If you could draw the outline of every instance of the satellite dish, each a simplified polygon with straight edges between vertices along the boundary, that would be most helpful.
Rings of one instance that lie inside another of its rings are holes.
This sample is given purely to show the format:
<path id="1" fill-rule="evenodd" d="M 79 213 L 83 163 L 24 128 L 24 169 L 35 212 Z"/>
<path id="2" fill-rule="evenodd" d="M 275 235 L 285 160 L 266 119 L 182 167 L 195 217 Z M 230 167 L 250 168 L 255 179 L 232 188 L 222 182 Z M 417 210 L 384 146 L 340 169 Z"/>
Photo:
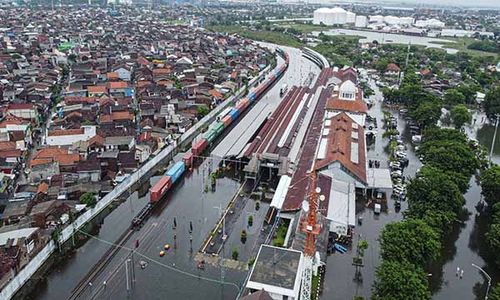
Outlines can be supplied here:
<path id="1" fill-rule="evenodd" d="M 306 212 L 310 211 L 309 210 L 309 205 L 308 201 L 303 201 L 302 204 L 302 209 Z"/>
<path id="2" fill-rule="evenodd" d="M 324 201 L 326 197 L 324 195 L 320 195 L 319 197 L 320 201 Z"/>
<path id="3" fill-rule="evenodd" d="M 316 187 L 315 191 L 317 192 L 315 193 L 320 193 L 321 192 L 321 188 L 320 187 Z"/>

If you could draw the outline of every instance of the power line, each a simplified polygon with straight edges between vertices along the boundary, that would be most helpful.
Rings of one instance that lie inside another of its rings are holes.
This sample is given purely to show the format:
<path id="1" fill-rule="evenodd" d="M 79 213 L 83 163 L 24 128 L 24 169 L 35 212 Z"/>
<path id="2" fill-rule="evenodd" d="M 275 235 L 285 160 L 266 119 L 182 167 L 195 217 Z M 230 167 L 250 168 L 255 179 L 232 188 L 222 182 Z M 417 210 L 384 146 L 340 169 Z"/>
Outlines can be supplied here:
<path id="1" fill-rule="evenodd" d="M 168 269 L 175 272 L 194 278 L 204 280 L 210 282 L 222 284 L 226 284 L 235 287 L 239 291 L 240 287 L 236 284 L 232 282 L 224 281 L 219 281 L 219 280 L 201 276 L 178 269 L 163 263 L 157 260 L 128 247 L 113 243 L 90 234 L 83 231 L 79 229 L 76 230 L 83 234 L 96 240 L 112 246 L 127 250 L 132 251 L 136 254 L 148 260 Z"/>

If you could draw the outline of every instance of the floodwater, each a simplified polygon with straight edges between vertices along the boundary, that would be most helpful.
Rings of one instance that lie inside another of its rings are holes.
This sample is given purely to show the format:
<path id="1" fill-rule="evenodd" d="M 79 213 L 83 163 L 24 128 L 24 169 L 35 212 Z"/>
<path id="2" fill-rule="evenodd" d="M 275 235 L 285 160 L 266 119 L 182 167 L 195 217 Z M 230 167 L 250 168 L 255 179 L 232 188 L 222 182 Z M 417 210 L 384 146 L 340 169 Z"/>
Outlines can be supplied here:
<path id="1" fill-rule="evenodd" d="M 235 297 L 238 292 L 237 286 L 229 285 L 223 287 L 220 283 L 199 279 L 203 277 L 220 280 L 220 270 L 208 266 L 205 271 L 198 270 L 194 261 L 194 257 L 208 233 L 219 216 L 218 206 L 225 207 L 239 186 L 239 182 L 226 178 L 217 179 L 216 192 L 204 193 L 203 188 L 208 179 L 208 165 L 211 160 L 206 160 L 200 167 L 187 174 L 181 180 L 165 198 L 159 206 L 154 209 L 151 216 L 139 231 L 135 231 L 124 246 L 133 248 L 136 240 L 139 240 L 139 247 L 134 255 L 135 277 L 135 288 L 127 292 L 125 266 L 124 261 L 129 258 L 130 250 L 121 249 L 105 268 L 82 293 L 79 299 L 122 299 L 130 295 L 133 299 L 162 299 L 166 297 L 174 299 L 219 299 L 223 297 Z M 98 239 L 92 238 L 79 249 L 74 257 L 70 258 L 66 266 L 62 266 L 49 274 L 46 284 L 34 293 L 34 299 L 67 299 L 72 291 L 93 265 L 110 246 L 108 242 L 114 242 L 120 234 L 128 229 L 132 218 L 143 207 L 137 203 L 145 204 L 149 198 L 149 192 L 143 197 L 138 199 L 136 194 L 121 205 L 106 218 L 97 236 Z M 237 272 L 228 271 L 228 278 L 239 286 L 245 275 Z M 159 258 L 159 252 L 164 249 L 166 243 L 172 247 L 163 258 Z M 139 265 L 141 260 L 148 262 L 147 268 L 141 269 Z M 193 225 L 192 244 L 189 235 L 190 221 Z M 151 178 L 151 184 L 155 183 L 160 177 Z M 173 231 L 174 217 L 178 227 Z"/>
<path id="2" fill-rule="evenodd" d="M 500 280 L 499 270 L 495 270 L 493 266 L 486 264 L 483 258 L 486 254 L 484 248 L 484 220 L 476 216 L 476 210 L 475 205 L 480 201 L 480 188 L 473 177 L 468 191 L 465 195 L 466 201 L 466 207 L 470 215 L 449 235 L 449 239 L 445 243 L 443 253 L 444 261 L 436 265 L 429 277 L 433 294 L 433 299 L 483 299 L 486 287 L 484 278 L 472 267 L 472 263 L 478 265 L 487 271 L 496 283 Z M 363 203 L 357 203 L 357 216 L 363 217 L 363 223 L 355 228 L 355 237 L 352 242 L 354 246 L 360 236 L 368 240 L 369 248 L 365 251 L 364 266 L 361 271 L 362 281 L 354 280 L 355 270 L 351 263 L 355 253 L 355 248 L 344 254 L 335 253 L 328 257 L 322 299 L 351 299 L 355 294 L 369 299 L 371 295 L 371 290 L 375 276 L 375 270 L 380 262 L 380 250 L 378 240 L 378 236 L 384 225 L 391 222 L 400 221 L 403 217 L 402 213 L 407 207 L 407 202 L 402 202 L 400 213 L 394 210 L 394 200 L 388 199 L 388 211 L 375 216 L 372 209 L 365 208 Z M 368 159 L 380 160 L 382 167 L 386 166 L 387 153 L 384 149 L 389 140 L 382 138 L 382 116 L 381 101 L 382 97 L 379 91 L 375 86 L 376 95 L 372 97 L 376 100 L 374 106 L 370 109 L 369 114 L 377 118 L 379 129 L 374 147 L 368 147 Z M 404 171 L 404 176 L 413 176 L 421 165 L 410 142 L 411 136 L 404 129 L 405 125 L 404 119 L 398 116 L 398 127 L 408 148 L 407 154 L 411 164 Z M 484 145 L 490 144 L 493 133 L 492 127 L 481 123 L 482 116 L 477 114 L 475 125 L 465 129 L 469 136 L 478 140 Z M 497 135 L 495 154 L 492 161 L 500 163 L 500 139 Z M 457 266 L 464 269 L 464 276 L 461 280 L 455 275 Z M 397 112 L 392 113 L 397 116 Z"/>
<path id="3" fill-rule="evenodd" d="M 440 43 L 453 43 L 453 41 L 444 39 L 416 36 L 370 31 L 361 30 L 341 29 L 332 29 L 327 31 L 323 31 L 324 34 L 329 35 L 355 35 L 365 37 L 359 41 L 362 42 L 371 42 L 375 40 L 382 44 L 403 44 L 420 45 L 433 48 L 438 48 L 446 50 L 446 52 L 450 54 L 454 54 L 458 52 L 458 49 L 448 48 Z M 319 34 L 319 32 L 315 32 L 312 34 Z"/>

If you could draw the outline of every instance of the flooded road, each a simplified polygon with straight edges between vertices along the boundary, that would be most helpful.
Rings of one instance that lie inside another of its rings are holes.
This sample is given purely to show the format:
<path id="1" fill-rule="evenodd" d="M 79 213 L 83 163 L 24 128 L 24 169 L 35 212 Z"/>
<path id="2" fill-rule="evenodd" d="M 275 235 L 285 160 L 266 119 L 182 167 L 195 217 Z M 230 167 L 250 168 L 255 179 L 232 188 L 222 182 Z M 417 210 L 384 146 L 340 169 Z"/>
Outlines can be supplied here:
<path id="1" fill-rule="evenodd" d="M 134 232 L 124 247 L 134 248 L 136 240 L 139 240 L 139 247 L 134 257 L 136 287 L 129 292 L 133 299 L 163 299 L 167 296 L 177 299 L 202 299 L 206 296 L 210 299 L 219 299 L 223 297 L 235 297 L 239 290 L 234 286 L 226 286 L 222 289 L 220 284 L 197 278 L 199 276 L 220 280 L 220 271 L 216 268 L 207 267 L 205 271 L 198 270 L 193 258 L 207 234 L 220 215 L 216 207 L 225 207 L 239 186 L 239 182 L 228 178 L 217 179 L 216 191 L 204 193 L 203 189 L 205 181 L 209 182 L 207 168 L 209 161 L 205 161 L 202 165 L 186 175 L 161 202 L 160 207 L 155 207 L 150 218 L 146 221 L 141 230 Z M 149 199 L 149 191 L 144 197 L 138 198 L 136 193 L 107 217 L 96 238 L 92 238 L 76 251 L 76 255 L 69 260 L 68 264 L 50 274 L 46 285 L 36 292 L 36 299 L 67 299 L 73 289 L 114 241 L 111 237 L 128 229 L 131 218 L 141 207 L 139 203 L 145 204 Z M 80 299 L 124 299 L 127 295 L 125 266 L 124 261 L 130 257 L 130 249 L 121 249 L 103 271 L 81 295 Z M 239 284 L 245 274 L 228 271 L 227 276 L 234 282 Z M 160 252 L 166 243 L 172 247 L 163 258 L 158 257 Z M 149 262 L 145 269 L 140 269 L 140 260 Z M 193 225 L 192 244 L 189 235 L 190 221 Z M 151 185 L 158 181 L 160 176 L 151 178 Z M 172 229 L 175 216 L 177 227 L 175 231 Z M 108 231 L 115 233 L 107 235 Z"/>
<path id="2" fill-rule="evenodd" d="M 470 188 L 465 195 L 466 201 L 466 207 L 470 214 L 468 218 L 450 234 L 444 246 L 443 255 L 446 259 L 433 267 L 434 273 L 430 277 L 430 281 L 434 299 L 483 299 L 486 286 L 483 278 L 471 264 L 475 263 L 487 271 L 496 283 L 500 280 L 499 270 L 494 270 L 493 266 L 487 265 L 482 257 L 484 250 L 484 224 L 482 227 L 480 218 L 476 216 L 475 206 L 480 199 L 480 188 L 473 177 L 470 184 Z M 379 215 L 374 214 L 372 209 L 365 207 L 364 202 L 357 202 L 356 214 L 364 219 L 362 225 L 357 225 L 354 231 L 353 246 L 357 243 L 360 236 L 368 240 L 369 248 L 365 251 L 364 262 L 365 266 L 361 269 L 362 281 L 354 280 L 355 270 L 352 264 L 352 259 L 355 255 L 355 248 L 344 254 L 334 253 L 328 257 L 322 299 L 351 299 L 355 295 L 363 296 L 366 300 L 370 298 L 372 285 L 375 278 L 375 270 L 380 262 L 380 250 L 378 240 L 378 236 L 384 225 L 391 222 L 400 221 L 403 217 L 402 212 L 407 209 L 407 202 L 402 202 L 400 213 L 394 210 L 394 200 L 388 199 L 388 212 L 383 212 Z M 378 124 L 378 130 L 375 145 L 367 147 L 367 156 L 369 160 L 380 160 L 382 168 L 387 166 L 388 153 L 384 150 L 389 140 L 382 137 L 383 132 L 381 92 L 375 87 L 374 106 L 369 110 L 370 115 L 377 118 Z M 409 160 L 409 165 L 404 172 L 405 176 L 413 176 L 421 165 L 415 154 L 414 148 L 410 144 L 411 136 L 405 129 L 405 121 L 397 112 L 393 111 L 394 115 L 398 117 L 398 128 L 407 146 L 407 153 Z M 466 130 L 467 134 L 489 148 L 493 134 L 492 127 L 481 123 L 482 116 L 476 116 L 477 123 Z M 497 135 L 497 144 L 493 161 L 500 163 L 500 139 Z M 457 265 L 465 270 L 463 279 L 459 279 L 455 274 Z"/>

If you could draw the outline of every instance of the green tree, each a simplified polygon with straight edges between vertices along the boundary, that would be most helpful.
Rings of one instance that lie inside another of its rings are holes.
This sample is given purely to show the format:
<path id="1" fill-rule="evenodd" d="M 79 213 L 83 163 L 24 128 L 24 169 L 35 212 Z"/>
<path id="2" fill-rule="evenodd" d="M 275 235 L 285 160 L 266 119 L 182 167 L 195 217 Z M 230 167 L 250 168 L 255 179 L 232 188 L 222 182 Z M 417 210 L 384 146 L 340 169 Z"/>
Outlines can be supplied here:
<path id="1" fill-rule="evenodd" d="M 407 194 L 409 206 L 409 214 L 418 218 L 421 218 L 427 215 L 427 211 L 430 210 L 445 212 L 452 212 L 455 216 L 461 211 L 462 207 L 465 203 L 465 200 L 463 195 L 458 187 L 449 176 L 443 173 L 433 172 L 425 176 L 420 176 L 411 180 L 407 187 Z"/>
<path id="2" fill-rule="evenodd" d="M 404 299 L 421 300 L 425 300 L 430 299 L 430 292 L 428 288 L 427 277 L 426 273 L 421 268 L 405 262 L 389 261 L 383 261 L 376 271 L 376 279 L 373 286 L 373 291 L 372 300 L 400 300 Z"/>
<path id="3" fill-rule="evenodd" d="M 89 207 L 94 208 L 97 202 L 97 201 L 94 193 L 90 192 L 86 192 L 80 196 L 80 203 L 85 204 Z"/>
<path id="4" fill-rule="evenodd" d="M 422 158 L 422 162 L 427 165 L 435 167 L 443 171 L 466 175 L 468 177 L 475 173 L 476 169 L 480 166 L 474 150 L 470 147 L 468 143 L 461 143 L 457 141 L 443 140 L 426 141 L 425 139 L 421 146 L 417 152 Z"/>
<path id="5" fill-rule="evenodd" d="M 408 219 L 403 221 L 394 223 L 387 224 L 380 235 L 381 254 L 384 261 L 393 261 L 413 263 L 421 266 L 425 266 L 437 259 L 439 255 L 441 246 L 439 234 L 431 227 L 423 221 L 418 219 Z"/>
<path id="6" fill-rule="evenodd" d="M 452 121 L 453 119 L 453 123 L 455 126 L 455 128 L 460 129 L 465 124 L 470 124 L 472 119 L 472 114 L 471 114 L 466 106 L 462 104 L 458 104 L 460 105 L 456 105 L 451 109 L 450 114 Z"/>
<path id="7" fill-rule="evenodd" d="M 497 203 L 500 203 L 500 165 L 495 165 L 490 168 L 482 172 L 481 177 L 481 182 L 482 194 L 484 197 L 486 202 L 491 206 Z"/>
<path id="8" fill-rule="evenodd" d="M 486 235 L 486 238 L 490 251 L 493 255 L 495 260 L 495 262 L 499 267 L 500 265 L 500 223 L 495 223 L 491 225 Z"/>
<path id="9" fill-rule="evenodd" d="M 420 125 L 424 128 L 427 128 L 431 126 L 434 126 L 441 116 L 441 111 L 442 105 L 437 101 L 427 101 L 418 105 L 417 108 L 411 111 L 411 115 L 419 125 Z"/>
<path id="10" fill-rule="evenodd" d="M 448 90 L 445 92 L 444 97 L 445 104 L 453 106 L 454 105 L 461 104 L 465 103 L 465 96 L 458 90 L 453 88 Z"/>
<path id="11" fill-rule="evenodd" d="M 487 115 L 489 119 L 494 119 L 496 114 L 500 114 L 500 85 L 491 89 L 486 95 L 484 101 L 484 108 Z"/>
<path id="12" fill-rule="evenodd" d="M 197 114 L 198 118 L 202 118 L 210 112 L 208 111 L 210 111 L 208 107 L 204 105 L 199 105 L 201 106 L 197 106 Z"/>
<path id="13" fill-rule="evenodd" d="M 234 260 L 238 260 L 239 254 L 238 250 L 236 249 L 238 248 L 233 248 L 232 253 L 232 259 Z"/>
<path id="14" fill-rule="evenodd" d="M 497 283 L 497 285 L 493 287 L 490 293 L 489 294 L 489 298 L 487 299 L 494 300 L 500 300 L 500 283 Z"/>

